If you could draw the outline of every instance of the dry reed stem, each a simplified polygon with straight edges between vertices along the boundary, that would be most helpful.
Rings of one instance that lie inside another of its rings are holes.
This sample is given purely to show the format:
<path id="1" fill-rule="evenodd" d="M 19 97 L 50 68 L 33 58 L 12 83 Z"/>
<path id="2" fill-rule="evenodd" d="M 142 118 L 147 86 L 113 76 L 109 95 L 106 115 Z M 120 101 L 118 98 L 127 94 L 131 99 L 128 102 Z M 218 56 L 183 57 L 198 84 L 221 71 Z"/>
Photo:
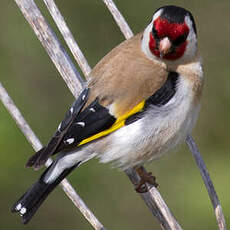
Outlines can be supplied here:
<path id="1" fill-rule="evenodd" d="M 0 99 L 22 132 L 35 151 L 41 150 L 42 146 L 42 145 L 40 141 L 36 136 L 28 124 L 15 104 L 1 83 L 0 84 Z M 68 181 L 67 179 L 64 179 L 61 183 L 60 185 L 66 194 L 72 201 L 77 208 L 78 208 L 88 221 L 94 228 L 96 230 L 106 230 L 103 226 L 94 215 L 84 202 L 75 191 L 74 189 Z M 47 168 L 52 162 L 50 158 L 46 163 Z"/>
<path id="2" fill-rule="evenodd" d="M 40 150 L 42 147 L 42 145 L 40 141 L 36 136 L 24 118 L 19 110 L 14 103 L 1 83 L 0 84 L 0 99 L 22 132 L 34 149 L 36 151 Z M 74 189 L 68 181 L 67 179 L 64 179 L 61 183 L 60 185 L 66 194 L 72 201 L 77 208 L 78 208 L 88 221 L 94 228 L 96 230 L 106 230 L 103 226 L 94 215 L 84 202 L 75 191 Z M 52 162 L 50 158 L 46 163 L 47 168 Z"/>
<path id="3" fill-rule="evenodd" d="M 225 220 L 221 205 L 216 192 L 212 181 L 210 177 L 207 169 L 200 153 L 192 137 L 193 136 L 188 135 L 186 142 L 195 160 L 198 167 L 207 190 L 214 209 L 214 211 L 216 218 L 218 224 L 219 230 L 225 230 L 227 229 Z M 114 18 L 124 35 L 126 39 L 130 38 L 132 36 L 132 32 L 129 27 L 123 16 L 122 16 L 112 0 L 104 0 L 102 1 L 106 4 Z"/>
<path id="4" fill-rule="evenodd" d="M 209 195 L 212 205 L 213 205 L 214 211 L 218 225 L 219 229 L 222 230 L 227 230 L 226 224 L 224 216 L 221 205 L 214 187 L 213 183 L 211 179 L 208 171 L 204 161 L 202 158 L 198 148 L 195 142 L 192 137 L 193 136 L 188 135 L 186 141 L 189 148 L 195 160 L 198 167 L 203 180 Z"/>
<path id="5" fill-rule="evenodd" d="M 83 81 L 80 75 L 66 52 L 58 40 L 55 34 L 48 24 L 38 8 L 33 0 L 15 0 L 15 1 L 26 19 L 32 28 L 36 35 L 40 41 L 61 75 L 68 86 L 73 95 L 77 97 L 82 89 Z"/>
<path id="6" fill-rule="evenodd" d="M 79 47 L 74 38 L 65 21 L 58 8 L 53 0 L 44 0 L 45 3 L 52 17 L 60 31 L 65 41 L 73 55 L 81 69 L 83 73 L 86 77 L 87 78 L 91 70 L 91 69 L 87 62 L 85 57 Z"/>
<path id="7" fill-rule="evenodd" d="M 50 0 L 44 0 L 54 19 L 68 45 L 73 53 L 75 52 L 74 56 L 85 75 L 89 76 L 90 68 L 88 64 L 76 42 L 75 43 L 73 37 L 65 23 L 64 20 L 54 2 Z M 149 195 L 147 193 L 142 196 L 148 206 L 160 222 L 163 229 L 181 229 L 181 228 L 169 211 L 170 217 L 165 219 L 168 221 L 162 223 L 162 215 L 160 215 L 154 209 L 157 207 L 156 202 L 157 198 L 154 202 L 154 196 L 158 195 L 156 188 L 150 188 Z M 202 177 L 208 189 L 210 197 L 213 202 L 214 199 L 213 205 L 215 208 L 215 213 L 217 218 L 219 229 L 223 230 L 226 229 L 225 221 L 219 201 L 217 197 L 216 192 L 213 192 L 214 187 L 209 176 L 209 183 L 205 182 L 207 178 L 207 174 L 203 174 Z M 112 0 L 103 0 L 109 9 L 120 28 L 126 38 L 130 38 L 133 34 L 125 20 L 115 5 Z M 137 183 L 135 182 L 138 181 L 138 177 L 134 170 L 131 169 L 125 173 L 127 173 L 133 183 Z M 200 170 L 205 167 L 204 163 L 198 151 L 195 159 L 199 159 L 200 164 L 197 164 Z M 194 146 L 191 141 L 191 137 L 187 137 L 187 143 L 192 153 L 194 154 Z M 72 93 L 76 96 L 73 89 L 75 86 L 72 80 L 67 81 L 65 80 L 70 89 Z M 167 206 L 165 206 L 162 213 L 166 214 L 169 210 Z M 39 38 L 39 29 L 37 32 L 35 27 L 35 33 Z M 175 221 L 170 227 L 171 220 Z M 61 30 L 63 24 L 65 28 Z M 151 189 L 153 189 L 154 192 L 151 192 Z M 69 77 L 72 79 L 73 75 Z M 160 203 L 165 204 L 164 201 Z M 46 49 L 45 43 L 43 44 Z M 30 20 L 27 19 L 30 23 L 31 24 Z M 151 201 L 149 202 L 149 197 Z M 55 19 L 58 17 L 58 20 Z M 33 22 L 32 27 L 33 29 Z M 17 2 L 19 1 L 15 0 Z"/>

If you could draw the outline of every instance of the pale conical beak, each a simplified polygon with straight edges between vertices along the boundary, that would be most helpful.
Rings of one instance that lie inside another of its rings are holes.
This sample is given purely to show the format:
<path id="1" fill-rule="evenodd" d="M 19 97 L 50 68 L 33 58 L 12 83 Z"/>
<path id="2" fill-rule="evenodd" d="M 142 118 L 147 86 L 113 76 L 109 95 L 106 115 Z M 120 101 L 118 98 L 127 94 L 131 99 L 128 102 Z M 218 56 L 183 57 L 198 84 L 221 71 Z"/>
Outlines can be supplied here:
<path id="1" fill-rule="evenodd" d="M 170 52 L 171 46 L 172 48 L 172 43 L 170 41 L 168 37 L 163 38 L 160 42 L 159 45 L 160 56 L 161 58 L 165 56 L 163 55 L 165 55 Z"/>

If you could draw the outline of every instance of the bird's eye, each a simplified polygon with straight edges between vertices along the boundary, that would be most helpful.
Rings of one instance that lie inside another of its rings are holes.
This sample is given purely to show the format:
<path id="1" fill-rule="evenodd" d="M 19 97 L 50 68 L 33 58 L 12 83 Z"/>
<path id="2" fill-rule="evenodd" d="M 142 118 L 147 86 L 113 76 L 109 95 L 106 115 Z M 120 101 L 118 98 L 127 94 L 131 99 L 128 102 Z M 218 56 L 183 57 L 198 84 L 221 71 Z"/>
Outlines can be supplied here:
<path id="1" fill-rule="evenodd" d="M 189 33 L 184 33 L 184 34 L 180 36 L 177 38 L 175 38 L 177 39 L 173 41 L 174 46 L 178 46 L 184 42 L 186 41 L 188 34 Z"/>

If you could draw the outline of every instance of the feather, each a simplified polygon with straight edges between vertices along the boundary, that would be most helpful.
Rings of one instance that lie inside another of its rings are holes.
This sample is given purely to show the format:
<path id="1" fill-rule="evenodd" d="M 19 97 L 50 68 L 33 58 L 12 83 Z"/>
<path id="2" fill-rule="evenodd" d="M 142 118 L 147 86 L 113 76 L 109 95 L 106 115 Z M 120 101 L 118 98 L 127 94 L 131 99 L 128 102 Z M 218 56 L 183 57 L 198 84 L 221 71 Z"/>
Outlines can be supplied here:
<path id="1" fill-rule="evenodd" d="M 50 156 L 56 153 L 57 148 L 62 140 L 64 135 L 67 133 L 69 128 L 73 122 L 75 118 L 80 112 L 85 104 L 87 100 L 89 92 L 89 89 L 86 88 L 80 95 L 77 100 L 73 103 L 72 107 L 68 110 L 63 121 L 59 125 L 57 130 L 49 142 L 47 146 L 40 150 L 31 157 L 28 161 L 26 165 L 28 167 L 32 167 L 33 165 L 35 169 L 39 169 L 47 160 Z"/>

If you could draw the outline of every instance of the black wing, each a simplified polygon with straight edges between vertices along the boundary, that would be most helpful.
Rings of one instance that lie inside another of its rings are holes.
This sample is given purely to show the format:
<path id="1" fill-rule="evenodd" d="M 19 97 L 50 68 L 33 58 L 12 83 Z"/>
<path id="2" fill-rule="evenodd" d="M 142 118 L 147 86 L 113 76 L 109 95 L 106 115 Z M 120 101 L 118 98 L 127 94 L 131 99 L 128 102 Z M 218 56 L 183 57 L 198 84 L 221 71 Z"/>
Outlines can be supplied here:
<path id="1" fill-rule="evenodd" d="M 64 137 L 57 150 L 58 152 L 64 150 L 72 149 L 76 147 L 81 141 L 98 133 L 110 128 L 115 122 L 116 118 L 110 114 L 108 109 L 99 104 L 98 99 L 95 99 L 89 106 L 76 117 L 65 136 Z"/>
<path id="2" fill-rule="evenodd" d="M 48 158 L 56 152 L 56 150 L 63 138 L 63 137 L 66 133 L 76 117 L 81 111 L 87 101 L 89 93 L 89 89 L 85 88 L 78 98 L 67 112 L 64 119 L 63 120 L 60 124 L 58 128 L 58 129 L 49 142 L 46 147 L 44 147 L 32 156 L 28 161 L 26 165 L 26 167 L 30 167 L 35 166 L 33 167 L 38 169 L 38 168 L 46 162 Z"/>
<path id="3" fill-rule="evenodd" d="M 83 140 L 93 135 L 110 127 L 116 120 L 111 114 L 110 116 L 108 109 L 104 107 L 99 104 L 98 99 L 96 99 L 86 108 L 82 112 L 82 109 L 87 101 L 89 92 L 89 89 L 85 89 L 71 107 L 66 114 L 65 118 L 60 124 L 56 132 L 51 139 L 47 146 L 43 148 L 33 155 L 28 161 L 26 165 L 28 167 L 33 167 L 38 170 L 47 160 L 50 156 L 58 152 L 67 150 L 76 149 L 78 144 Z"/>
<path id="4" fill-rule="evenodd" d="M 100 132 L 110 128 L 115 122 L 116 118 L 109 113 L 108 109 L 99 104 L 98 99 L 96 99 L 86 108 L 82 112 L 82 109 L 85 104 L 87 100 L 88 94 L 89 89 L 85 89 L 67 113 L 64 119 L 59 126 L 57 131 L 51 139 L 47 146 L 42 149 L 33 155 L 26 164 L 27 168 L 32 166 L 37 169 L 46 162 L 49 156 L 61 151 L 67 151 L 76 148 L 81 141 Z M 175 95 L 178 76 L 177 72 L 169 72 L 168 77 L 166 81 L 163 86 L 159 89 L 150 97 L 145 101 L 144 107 L 141 111 L 134 114 L 127 118 L 124 125 L 128 125 L 132 123 L 141 118 L 149 106 L 153 105 L 156 106 L 163 106 Z"/>

